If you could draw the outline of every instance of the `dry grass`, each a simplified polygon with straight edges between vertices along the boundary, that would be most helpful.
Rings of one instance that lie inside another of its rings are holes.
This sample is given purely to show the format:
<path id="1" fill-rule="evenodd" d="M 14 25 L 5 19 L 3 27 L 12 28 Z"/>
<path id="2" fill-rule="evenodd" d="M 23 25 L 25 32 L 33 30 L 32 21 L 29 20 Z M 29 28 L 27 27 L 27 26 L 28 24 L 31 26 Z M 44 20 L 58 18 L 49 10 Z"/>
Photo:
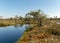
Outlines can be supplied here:
<path id="1" fill-rule="evenodd" d="M 53 24 L 51 23 L 49 27 L 49 25 L 45 25 L 41 27 L 36 26 L 32 27 L 27 31 L 25 33 L 22 37 L 23 38 L 19 39 L 17 43 L 59 43 L 60 41 L 60 25 L 58 24 Z M 51 24 L 52 24 L 52 25 L 51 26 Z"/>

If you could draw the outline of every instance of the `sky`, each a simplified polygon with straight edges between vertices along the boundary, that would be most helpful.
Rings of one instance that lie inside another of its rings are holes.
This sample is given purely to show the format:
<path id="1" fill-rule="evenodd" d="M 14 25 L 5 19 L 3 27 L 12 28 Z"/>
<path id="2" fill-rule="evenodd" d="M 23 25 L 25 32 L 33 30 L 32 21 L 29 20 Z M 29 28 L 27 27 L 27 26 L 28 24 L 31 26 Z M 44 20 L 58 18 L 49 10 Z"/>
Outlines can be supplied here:
<path id="1" fill-rule="evenodd" d="M 60 17 L 60 0 L 0 0 L 0 16 L 2 16 L 6 18 L 10 17 L 14 17 L 16 15 L 23 16 L 24 17 L 26 13 L 28 13 L 30 11 L 34 11 L 40 9 L 41 10 L 46 14 L 51 17 L 55 16 Z"/>

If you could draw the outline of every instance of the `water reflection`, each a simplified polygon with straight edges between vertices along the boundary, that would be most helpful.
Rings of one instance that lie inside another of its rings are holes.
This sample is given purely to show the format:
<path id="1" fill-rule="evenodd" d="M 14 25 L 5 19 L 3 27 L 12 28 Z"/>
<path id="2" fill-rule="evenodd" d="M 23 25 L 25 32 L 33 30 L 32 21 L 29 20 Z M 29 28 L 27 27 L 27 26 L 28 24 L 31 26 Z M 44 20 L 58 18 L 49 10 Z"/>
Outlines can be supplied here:
<path id="1" fill-rule="evenodd" d="M 16 28 L 21 27 L 24 25 L 22 24 L 18 24 L 13 26 Z"/>
<path id="2" fill-rule="evenodd" d="M 21 37 L 28 26 L 27 24 L 23 25 L 19 24 L 14 26 L 9 26 L 0 28 L 0 43 L 14 43 L 15 42 Z"/>
<path id="3" fill-rule="evenodd" d="M 24 25 L 26 26 L 24 27 L 28 27 L 29 25 L 30 24 L 18 24 L 14 26 L 15 28 L 22 27 Z"/>

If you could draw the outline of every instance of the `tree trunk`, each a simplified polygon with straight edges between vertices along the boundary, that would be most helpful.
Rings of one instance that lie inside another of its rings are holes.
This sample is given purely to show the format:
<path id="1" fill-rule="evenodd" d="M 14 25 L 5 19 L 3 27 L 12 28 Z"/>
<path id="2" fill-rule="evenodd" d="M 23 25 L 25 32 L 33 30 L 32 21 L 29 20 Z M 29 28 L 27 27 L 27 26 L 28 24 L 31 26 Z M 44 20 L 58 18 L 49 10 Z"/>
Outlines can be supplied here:
<path id="1" fill-rule="evenodd" d="M 42 23 L 40 18 L 39 23 L 39 25 L 42 26 Z"/>
<path id="2" fill-rule="evenodd" d="M 38 21 L 38 26 L 42 26 L 42 24 L 41 19 L 36 20 Z"/>

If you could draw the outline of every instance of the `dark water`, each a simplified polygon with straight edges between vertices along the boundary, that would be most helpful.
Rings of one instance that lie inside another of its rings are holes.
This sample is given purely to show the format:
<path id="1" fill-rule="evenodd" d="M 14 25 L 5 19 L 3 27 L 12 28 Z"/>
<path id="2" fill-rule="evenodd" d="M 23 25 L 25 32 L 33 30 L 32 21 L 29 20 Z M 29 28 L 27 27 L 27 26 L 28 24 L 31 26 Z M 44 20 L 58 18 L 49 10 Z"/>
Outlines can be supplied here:
<path id="1" fill-rule="evenodd" d="M 0 27 L 0 43 L 15 43 L 22 35 L 26 29 L 25 27 L 28 25 L 23 25 L 22 27 L 16 26 L 10 26 L 4 27 Z"/>

